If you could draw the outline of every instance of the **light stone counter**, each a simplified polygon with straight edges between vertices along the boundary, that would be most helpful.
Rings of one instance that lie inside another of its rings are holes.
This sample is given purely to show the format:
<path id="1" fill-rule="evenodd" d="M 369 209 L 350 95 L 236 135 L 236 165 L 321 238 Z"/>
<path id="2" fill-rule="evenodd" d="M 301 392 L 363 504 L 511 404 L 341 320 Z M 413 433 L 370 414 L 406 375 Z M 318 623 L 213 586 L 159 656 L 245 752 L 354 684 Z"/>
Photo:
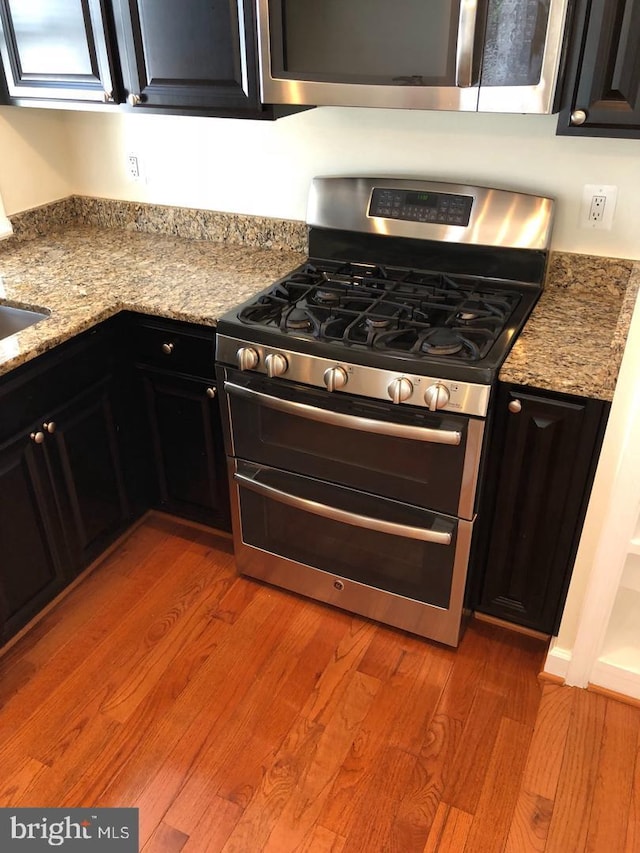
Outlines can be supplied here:
<path id="1" fill-rule="evenodd" d="M 73 217 L 68 224 L 49 225 L 46 234 L 20 228 L 17 236 L 0 244 L 0 302 L 19 307 L 45 308 L 51 313 L 48 318 L 0 342 L 0 374 L 5 373 L 122 310 L 129 310 L 214 326 L 218 317 L 303 261 L 306 255 L 291 248 L 261 248 L 248 244 L 215 242 L 159 234 L 75 224 Z"/>
<path id="2" fill-rule="evenodd" d="M 627 260 L 559 253 L 552 256 L 543 293 L 524 329 L 512 349 L 500 372 L 500 380 L 526 386 L 606 400 L 612 399 L 640 281 L 640 263 Z"/>
<path id="3" fill-rule="evenodd" d="M 123 309 L 214 326 L 219 316 L 301 263 L 305 259 L 306 229 L 303 223 L 74 197 L 12 218 L 17 235 L 0 244 L 0 303 L 49 309 L 51 317 L 0 342 L 0 374 L 5 373 Z M 640 262 L 558 253 L 551 260 L 544 292 L 499 374 L 503 381 L 554 391 L 611 400 L 640 281 Z"/>

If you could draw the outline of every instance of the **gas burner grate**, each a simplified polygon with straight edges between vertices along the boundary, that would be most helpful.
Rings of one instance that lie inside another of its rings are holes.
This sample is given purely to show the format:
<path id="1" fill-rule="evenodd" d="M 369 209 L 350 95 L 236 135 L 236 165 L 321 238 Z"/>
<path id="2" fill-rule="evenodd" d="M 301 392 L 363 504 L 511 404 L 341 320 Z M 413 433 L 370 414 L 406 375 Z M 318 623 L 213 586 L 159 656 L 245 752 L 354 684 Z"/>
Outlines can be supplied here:
<path id="1" fill-rule="evenodd" d="M 520 292 L 483 278 L 439 272 L 408 270 L 347 262 L 324 266 L 309 263 L 280 280 L 253 302 L 239 310 L 238 319 L 245 324 L 276 328 L 285 334 L 353 347 L 358 346 L 416 357 L 442 356 L 470 361 L 483 358 L 507 324 L 520 299 Z"/>

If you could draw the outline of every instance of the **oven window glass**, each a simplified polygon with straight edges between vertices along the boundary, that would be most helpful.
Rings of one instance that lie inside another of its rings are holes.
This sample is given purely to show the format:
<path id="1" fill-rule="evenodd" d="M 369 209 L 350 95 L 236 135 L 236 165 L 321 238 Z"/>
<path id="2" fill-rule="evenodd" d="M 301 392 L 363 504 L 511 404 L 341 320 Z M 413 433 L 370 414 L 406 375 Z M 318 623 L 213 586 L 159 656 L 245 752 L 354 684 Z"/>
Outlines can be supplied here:
<path id="1" fill-rule="evenodd" d="M 279 0 L 270 4 L 270 16 L 273 23 L 272 32 L 282 32 L 282 40 L 272 40 L 274 75 L 308 80 L 397 85 L 450 85 L 454 84 L 457 34 L 460 0 L 337 0 Z"/>
<path id="2" fill-rule="evenodd" d="M 297 389 L 295 399 L 310 406 L 322 414 L 322 404 L 345 409 L 354 419 L 371 418 L 378 420 L 405 422 L 444 432 L 459 431 L 462 437 L 458 446 L 376 433 L 347 425 L 339 426 L 278 410 L 229 392 L 233 429 L 235 455 L 240 458 L 363 490 L 450 515 L 458 515 L 464 473 L 468 419 L 446 413 L 412 412 L 391 404 L 350 401 L 336 394 L 328 401 L 326 393 Z M 261 389 L 265 387 L 275 396 L 274 388 L 256 380 L 239 377 L 234 372 L 232 379 Z M 284 395 L 287 389 L 278 387 L 277 394 Z"/>
<path id="3" fill-rule="evenodd" d="M 448 546 L 368 529 L 356 521 L 352 524 L 323 517 L 313 511 L 287 505 L 276 499 L 262 495 L 240 486 L 239 493 L 242 539 L 246 544 L 311 567 L 379 589 L 444 608 L 449 606 L 456 548 L 456 521 L 383 500 L 318 483 L 286 473 L 270 470 L 265 478 L 271 485 L 308 498 L 311 494 L 321 504 L 332 505 L 368 518 L 384 518 L 411 526 L 423 525 L 449 532 L 452 538 Z"/>

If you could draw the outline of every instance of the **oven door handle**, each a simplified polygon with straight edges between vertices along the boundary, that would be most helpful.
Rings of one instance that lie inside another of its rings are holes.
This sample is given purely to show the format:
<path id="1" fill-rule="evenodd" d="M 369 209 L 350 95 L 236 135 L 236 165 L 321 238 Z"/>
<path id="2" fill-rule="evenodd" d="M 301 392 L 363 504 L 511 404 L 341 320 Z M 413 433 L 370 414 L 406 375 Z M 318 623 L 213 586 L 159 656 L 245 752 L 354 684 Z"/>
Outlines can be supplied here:
<path id="1" fill-rule="evenodd" d="M 462 441 L 462 432 L 455 430 L 441 430 L 418 426 L 388 422 L 331 411 L 305 404 L 275 397 L 225 381 L 224 388 L 229 394 L 253 400 L 268 408 L 334 426 L 343 427 L 396 437 L 446 445 L 459 446 Z"/>
<path id="2" fill-rule="evenodd" d="M 353 526 L 406 538 L 410 538 L 441 545 L 450 545 L 452 540 L 451 533 L 420 528 L 373 518 L 353 513 L 304 498 L 295 496 L 236 472 L 233 477 L 240 485 L 261 495 L 272 499 L 291 507 L 332 520 Z"/>

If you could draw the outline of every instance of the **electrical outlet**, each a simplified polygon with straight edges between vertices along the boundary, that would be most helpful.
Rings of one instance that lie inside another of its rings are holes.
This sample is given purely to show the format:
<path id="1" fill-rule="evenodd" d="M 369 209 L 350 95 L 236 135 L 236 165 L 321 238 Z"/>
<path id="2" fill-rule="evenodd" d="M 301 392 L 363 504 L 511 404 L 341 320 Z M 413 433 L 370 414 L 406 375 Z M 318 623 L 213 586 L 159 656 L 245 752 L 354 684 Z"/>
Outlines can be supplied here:
<path id="1" fill-rule="evenodd" d="M 595 229 L 610 230 L 612 226 L 617 197 L 617 187 L 612 185 L 600 185 L 584 185 L 580 217 L 581 227 Z"/>
<path id="2" fill-rule="evenodd" d="M 142 171 L 140 158 L 137 154 L 129 153 L 126 158 L 126 169 L 128 178 L 133 181 L 142 181 Z"/>

